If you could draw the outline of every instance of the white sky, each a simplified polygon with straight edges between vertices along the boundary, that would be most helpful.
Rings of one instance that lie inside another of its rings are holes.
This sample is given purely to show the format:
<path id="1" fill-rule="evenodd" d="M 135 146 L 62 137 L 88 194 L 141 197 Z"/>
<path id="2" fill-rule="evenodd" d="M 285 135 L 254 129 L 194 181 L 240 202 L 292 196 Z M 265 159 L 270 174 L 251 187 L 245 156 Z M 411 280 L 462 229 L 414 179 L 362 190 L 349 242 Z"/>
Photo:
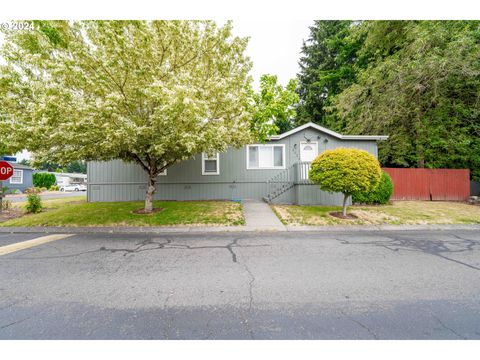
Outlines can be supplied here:
<path id="1" fill-rule="evenodd" d="M 313 20 L 279 20 L 275 21 L 263 20 L 233 20 L 234 34 L 244 37 L 249 35 L 250 39 L 247 49 L 247 54 L 253 61 L 252 75 L 257 86 L 261 75 L 267 73 L 277 75 L 281 84 L 286 85 L 289 79 L 294 78 L 299 70 L 298 62 L 303 41 L 307 39 L 309 34 L 309 26 L 313 25 Z"/>

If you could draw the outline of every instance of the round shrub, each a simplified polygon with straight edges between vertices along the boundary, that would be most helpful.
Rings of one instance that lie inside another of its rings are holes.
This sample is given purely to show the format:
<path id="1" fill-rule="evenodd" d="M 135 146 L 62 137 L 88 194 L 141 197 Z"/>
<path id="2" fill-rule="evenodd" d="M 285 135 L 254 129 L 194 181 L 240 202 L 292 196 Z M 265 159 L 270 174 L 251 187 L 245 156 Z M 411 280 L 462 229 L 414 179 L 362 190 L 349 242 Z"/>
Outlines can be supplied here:
<path id="1" fill-rule="evenodd" d="M 322 190 L 333 192 L 340 192 L 344 194 L 343 209 L 343 216 L 346 216 L 346 205 L 348 197 L 357 192 L 369 192 L 377 186 L 380 180 L 381 174 L 381 170 L 379 162 L 374 156 L 363 150 L 348 148 L 338 148 L 334 150 L 327 150 L 320 155 L 312 162 L 309 174 L 310 180 L 319 185 Z"/>
<path id="2" fill-rule="evenodd" d="M 384 171 L 382 171 L 380 182 L 377 187 L 373 190 L 369 192 L 357 192 L 352 195 L 352 200 L 354 203 L 371 204 L 386 204 L 390 199 L 393 192 L 393 183 L 389 174 Z"/>

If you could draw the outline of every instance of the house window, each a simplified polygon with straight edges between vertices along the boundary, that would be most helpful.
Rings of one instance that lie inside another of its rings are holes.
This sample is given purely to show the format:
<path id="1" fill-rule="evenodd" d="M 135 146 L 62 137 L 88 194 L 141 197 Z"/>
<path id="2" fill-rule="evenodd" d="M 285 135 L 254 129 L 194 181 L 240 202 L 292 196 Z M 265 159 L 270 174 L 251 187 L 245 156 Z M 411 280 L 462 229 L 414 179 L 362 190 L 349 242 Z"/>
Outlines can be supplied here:
<path id="1" fill-rule="evenodd" d="M 10 179 L 10 184 L 23 184 L 23 170 L 20 170 L 14 169 L 12 177 Z"/>
<path id="2" fill-rule="evenodd" d="M 209 157 L 206 153 L 202 153 L 202 175 L 218 175 L 220 174 L 219 163 L 219 153 L 216 153 L 213 157 Z"/>
<path id="3" fill-rule="evenodd" d="M 247 145 L 247 169 L 281 169 L 285 168 L 285 144 L 275 145 L 260 145 Z"/>

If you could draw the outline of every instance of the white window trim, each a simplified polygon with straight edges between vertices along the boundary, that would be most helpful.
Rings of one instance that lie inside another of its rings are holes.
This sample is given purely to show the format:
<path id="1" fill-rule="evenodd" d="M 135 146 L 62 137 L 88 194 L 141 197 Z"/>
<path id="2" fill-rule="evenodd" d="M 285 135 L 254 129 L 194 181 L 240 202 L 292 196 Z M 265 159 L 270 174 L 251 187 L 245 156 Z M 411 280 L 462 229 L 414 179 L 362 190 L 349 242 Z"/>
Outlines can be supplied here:
<path id="1" fill-rule="evenodd" d="M 259 170 L 286 169 L 285 144 L 248 144 L 250 145 L 246 145 L 246 169 L 249 170 Z M 250 167 L 249 164 L 249 148 L 254 146 L 263 147 L 267 146 L 268 147 L 281 146 L 282 148 L 282 152 L 283 164 L 282 166 L 264 167 Z"/>
<path id="2" fill-rule="evenodd" d="M 13 174 L 12 177 L 10 179 L 10 184 L 23 184 L 23 170 L 18 169 L 14 169 L 14 172 L 19 172 L 20 176 L 20 181 L 13 181 Z"/>
<path id="3" fill-rule="evenodd" d="M 217 167 L 217 171 L 215 172 L 205 172 L 205 160 L 213 160 L 213 158 L 209 158 L 207 154 L 206 153 L 202 153 L 202 157 L 201 161 L 202 165 L 202 175 L 220 175 L 220 168 L 219 153 L 217 152 L 215 157 L 216 159 Z"/>
<path id="4" fill-rule="evenodd" d="M 315 144 L 314 146 L 317 150 L 317 154 L 316 156 L 320 155 L 319 154 L 318 142 L 314 141 L 309 141 L 311 142 L 305 141 L 301 141 L 300 144 L 300 157 L 301 159 L 302 145 L 307 145 L 305 144 L 311 145 Z M 303 163 L 304 161 L 300 159 Z"/>
<path id="5" fill-rule="evenodd" d="M 158 174 L 160 176 L 166 176 L 167 174 L 167 170 L 166 167 L 163 171 Z"/>

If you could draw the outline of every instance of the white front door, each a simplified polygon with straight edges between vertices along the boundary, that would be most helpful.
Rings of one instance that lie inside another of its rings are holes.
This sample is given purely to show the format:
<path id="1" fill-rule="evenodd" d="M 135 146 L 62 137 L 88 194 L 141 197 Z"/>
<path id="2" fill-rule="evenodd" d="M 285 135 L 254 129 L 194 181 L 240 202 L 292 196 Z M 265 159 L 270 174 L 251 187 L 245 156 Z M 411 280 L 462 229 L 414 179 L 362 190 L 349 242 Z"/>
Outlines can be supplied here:
<path id="1" fill-rule="evenodd" d="M 305 162 L 311 162 L 317 157 L 318 153 L 318 143 L 316 142 L 301 142 L 300 145 L 300 161 Z"/>
<path id="2" fill-rule="evenodd" d="M 299 164 L 300 168 L 300 180 L 308 180 L 309 176 L 308 175 L 310 168 L 310 163 L 317 157 L 318 153 L 318 142 L 300 142 L 300 158 L 301 162 L 309 162 L 305 163 Z"/>

